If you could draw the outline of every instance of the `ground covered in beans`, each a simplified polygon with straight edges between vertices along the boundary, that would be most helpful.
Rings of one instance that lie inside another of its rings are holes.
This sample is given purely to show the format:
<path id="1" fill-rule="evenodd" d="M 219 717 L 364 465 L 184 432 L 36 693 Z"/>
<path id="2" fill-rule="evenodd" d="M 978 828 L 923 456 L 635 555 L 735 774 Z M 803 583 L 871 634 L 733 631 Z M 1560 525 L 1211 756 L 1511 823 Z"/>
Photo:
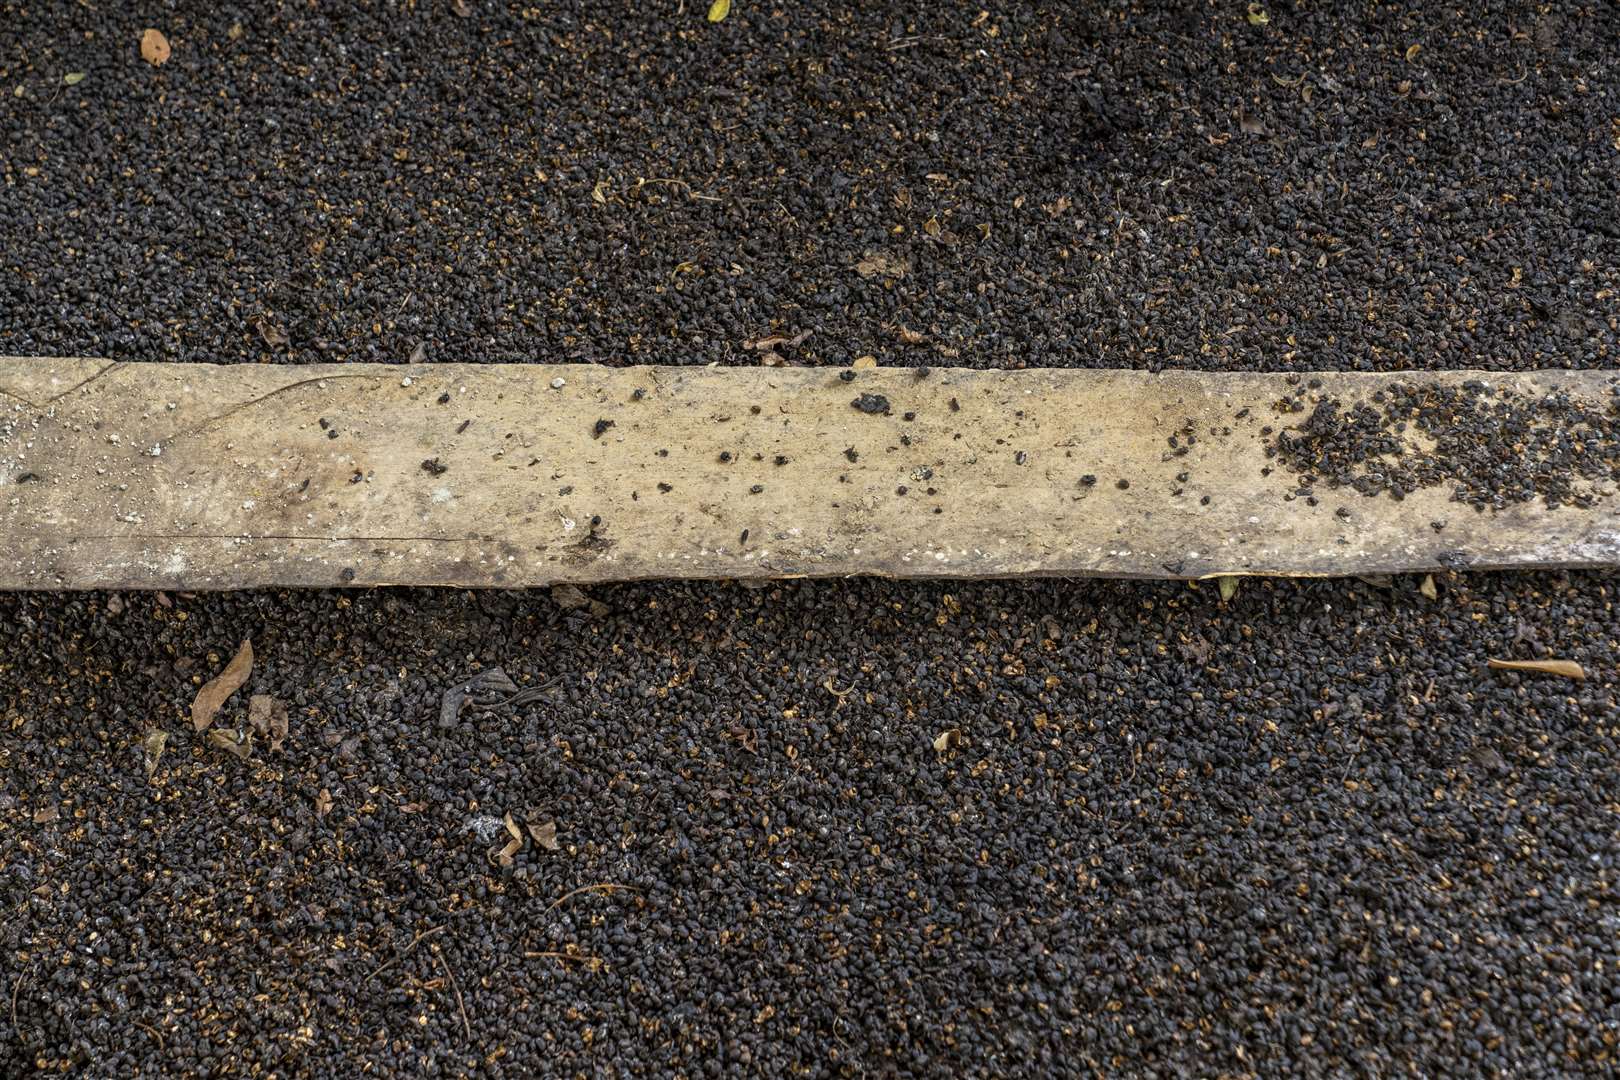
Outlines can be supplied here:
<path id="1" fill-rule="evenodd" d="M 1615 575 L 1544 574 L 1244 584 L 1224 602 L 1213 586 L 1090 583 L 643 585 L 553 594 L 425 591 L 0 596 L 0 1075 L 706 1075 L 1565 1074 L 1612 1069 L 1620 1036 Z M 1280 5 L 733 4 L 717 24 L 700 4 L 184 5 L 161 14 L 65 2 L 0 5 L 0 352 L 202 361 L 430 360 L 758 363 L 766 335 L 786 362 L 1379 370 L 1612 366 L 1620 282 L 1618 40 L 1602 5 L 1294 9 Z M 192 730 L 191 700 L 251 636 L 253 672 L 204 733 Z M 1285 448 L 1325 483 L 1365 479 L 1322 418 L 1318 445 Z M 1487 670 L 1491 658 L 1576 660 L 1586 680 Z M 161 27 L 173 51 L 161 67 L 140 57 L 143 28 Z M 255 694 L 286 708 L 286 736 L 261 729 Z"/>

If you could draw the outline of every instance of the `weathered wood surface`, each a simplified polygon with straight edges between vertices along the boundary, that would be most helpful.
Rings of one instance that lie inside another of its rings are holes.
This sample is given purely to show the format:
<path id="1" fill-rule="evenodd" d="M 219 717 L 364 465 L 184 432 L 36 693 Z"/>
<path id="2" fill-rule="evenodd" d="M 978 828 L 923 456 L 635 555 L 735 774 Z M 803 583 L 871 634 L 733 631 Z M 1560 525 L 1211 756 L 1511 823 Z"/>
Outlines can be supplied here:
<path id="1" fill-rule="evenodd" d="M 1458 568 L 1613 566 L 1620 557 L 1620 499 L 1605 496 L 1590 510 L 1528 503 L 1481 515 L 1450 500 L 1446 489 L 1423 490 L 1401 501 L 1321 488 L 1318 505 L 1287 498 L 1299 480 L 1267 466 L 1260 426 L 1298 422 L 1270 410 L 1288 386 L 1278 375 L 1091 371 L 860 370 L 850 382 L 829 368 L 674 368 L 524 365 L 225 366 L 111 363 L 89 359 L 0 358 L 0 588 L 213 588 L 403 584 L 509 586 L 663 578 L 1081 576 L 1196 577 L 1230 573 L 1334 575 Z M 1613 372 L 1548 372 L 1518 376 L 1460 372 L 1413 377 L 1456 384 L 1473 377 L 1535 394 L 1558 386 L 1595 397 L 1612 392 Z M 1321 374 L 1322 392 L 1354 399 L 1387 384 L 1392 376 Z M 1185 457 L 1166 457 L 1167 437 L 1190 422 L 1202 437 Z M 861 393 L 885 395 L 890 413 L 872 416 L 851 406 Z"/>

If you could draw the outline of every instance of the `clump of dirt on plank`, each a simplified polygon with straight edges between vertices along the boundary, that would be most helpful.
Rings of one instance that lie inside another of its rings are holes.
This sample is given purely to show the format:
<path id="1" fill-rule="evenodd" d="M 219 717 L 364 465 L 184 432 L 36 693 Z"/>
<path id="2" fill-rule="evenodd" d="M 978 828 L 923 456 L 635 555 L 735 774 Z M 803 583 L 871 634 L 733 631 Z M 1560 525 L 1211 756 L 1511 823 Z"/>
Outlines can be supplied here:
<path id="1" fill-rule="evenodd" d="M 1605 482 L 1620 481 L 1620 396 L 1603 403 L 1558 390 L 1537 397 L 1471 380 L 1456 386 L 1429 382 L 1393 382 L 1364 401 L 1347 404 L 1337 397 L 1320 397 L 1303 423 L 1276 432 L 1265 452 L 1301 478 L 1304 486 L 1349 487 L 1370 497 L 1385 493 L 1398 500 L 1421 489 L 1451 485 L 1452 499 L 1483 511 L 1540 499 L 1548 506 L 1589 506 L 1602 497 Z M 1307 402 L 1297 393 L 1276 405 L 1278 412 L 1301 412 Z"/>

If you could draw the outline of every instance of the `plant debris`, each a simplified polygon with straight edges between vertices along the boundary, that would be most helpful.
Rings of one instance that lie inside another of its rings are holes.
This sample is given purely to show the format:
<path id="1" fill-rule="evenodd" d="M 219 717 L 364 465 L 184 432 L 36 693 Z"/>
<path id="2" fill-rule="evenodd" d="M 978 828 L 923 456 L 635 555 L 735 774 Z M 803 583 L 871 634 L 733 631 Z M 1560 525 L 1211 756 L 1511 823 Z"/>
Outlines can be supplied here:
<path id="1" fill-rule="evenodd" d="M 549 851 L 559 851 L 561 846 L 557 839 L 557 829 L 555 821 L 549 820 L 538 824 L 530 823 L 528 827 L 530 835 L 538 846 Z"/>
<path id="2" fill-rule="evenodd" d="M 150 780 L 154 774 L 165 751 L 169 736 L 167 732 L 160 729 L 152 729 L 143 737 L 140 744 L 142 749 L 146 776 Z"/>
<path id="3" fill-rule="evenodd" d="M 1565 660 L 1509 660 L 1488 658 L 1488 666 L 1493 669 L 1553 675 L 1576 680 L 1584 680 L 1586 676 L 1585 669 L 1579 663 Z"/>
<path id="4" fill-rule="evenodd" d="M 469 703 L 495 704 L 516 693 L 518 689 L 502 668 L 494 667 L 485 670 L 463 682 L 455 685 L 445 691 L 441 699 L 439 722 L 440 727 L 446 728 L 454 726 L 464 706 Z"/>
<path id="5" fill-rule="evenodd" d="M 855 271 L 863 278 L 883 277 L 897 281 L 905 277 L 912 267 L 910 261 L 881 250 L 868 250 L 862 259 L 854 265 Z"/>
<path id="6" fill-rule="evenodd" d="M 191 712 L 194 731 L 199 732 L 207 730 L 225 701 L 250 678 L 254 660 L 251 639 L 244 639 L 235 655 L 223 671 L 200 689 L 194 699 Z"/>
<path id="7" fill-rule="evenodd" d="M 268 748 L 272 753 L 281 750 L 289 729 L 287 705 L 270 695 L 257 694 L 250 697 L 248 717 L 250 725 L 255 732 L 268 740 Z"/>
<path id="8" fill-rule="evenodd" d="M 240 759 L 247 759 L 252 753 L 253 733 L 249 730 L 220 727 L 208 729 L 206 740 L 210 745 L 227 751 Z"/>
<path id="9" fill-rule="evenodd" d="M 508 812 L 503 819 L 504 826 L 509 835 L 509 841 L 500 849 L 491 853 L 491 861 L 496 865 L 504 868 L 512 865 L 516 855 L 523 847 L 523 835 L 513 819 L 512 815 Z"/>

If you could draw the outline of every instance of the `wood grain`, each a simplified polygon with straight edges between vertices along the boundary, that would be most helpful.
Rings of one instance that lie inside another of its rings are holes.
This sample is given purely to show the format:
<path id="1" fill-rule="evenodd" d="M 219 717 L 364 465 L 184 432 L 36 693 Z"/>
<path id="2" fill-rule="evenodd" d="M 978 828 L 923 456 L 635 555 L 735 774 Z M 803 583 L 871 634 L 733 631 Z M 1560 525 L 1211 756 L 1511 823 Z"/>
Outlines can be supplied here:
<path id="1" fill-rule="evenodd" d="M 849 382 L 829 368 L 677 368 L 528 365 L 183 365 L 0 357 L 0 528 L 10 555 L 0 563 L 0 587 L 17 589 L 172 588 L 434 584 L 507 587 L 662 578 L 1109 576 L 1182 579 L 1223 574 L 1337 575 L 1461 568 L 1614 566 L 1620 553 L 1620 502 L 1607 491 L 1590 510 L 1530 503 L 1478 514 L 1431 488 L 1400 501 L 1321 488 L 1317 506 L 1292 496 L 1299 479 L 1269 466 L 1260 427 L 1298 422 L 1271 409 L 1290 386 L 1279 375 L 1116 371 L 863 369 Z M 1557 387 L 1594 398 L 1612 393 L 1613 372 L 1549 372 L 1522 375 L 1464 372 L 1408 376 L 1451 384 L 1474 378 L 1535 395 Z M 1391 382 L 1392 376 L 1320 373 L 1321 392 L 1354 401 Z M 1190 426 L 1201 437 L 1184 457 L 1167 453 L 1167 437 Z M 851 405 L 862 393 L 882 396 L 888 412 L 867 413 Z"/>

